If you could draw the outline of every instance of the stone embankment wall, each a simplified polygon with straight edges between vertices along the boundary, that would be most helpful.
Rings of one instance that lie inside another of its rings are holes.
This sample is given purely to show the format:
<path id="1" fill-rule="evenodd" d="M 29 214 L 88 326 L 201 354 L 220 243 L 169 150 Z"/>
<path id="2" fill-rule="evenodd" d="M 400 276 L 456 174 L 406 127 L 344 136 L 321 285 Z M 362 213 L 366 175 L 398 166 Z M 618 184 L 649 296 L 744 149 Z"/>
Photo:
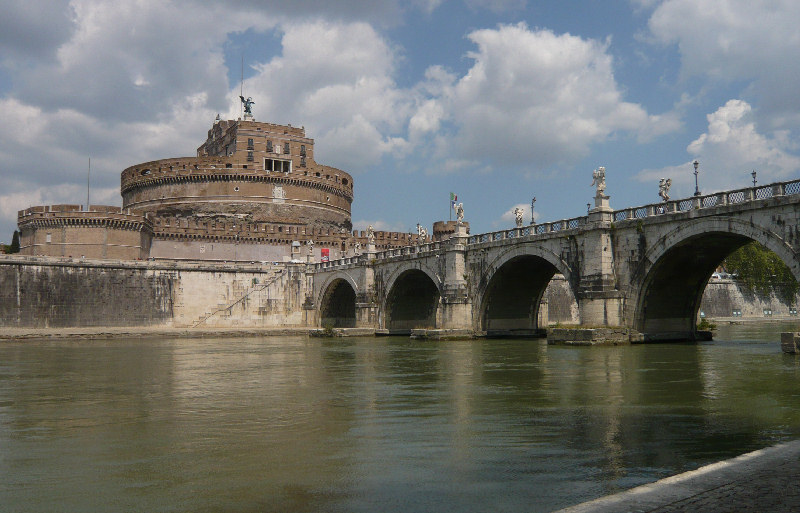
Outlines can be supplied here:
<path id="1" fill-rule="evenodd" d="M 0 327 L 160 326 L 201 326 L 206 327 L 231 326 L 299 327 L 305 325 L 305 310 L 301 307 L 305 297 L 303 274 L 298 265 L 233 265 L 184 263 L 124 262 L 9 256 L 0 256 Z"/>
<path id="2" fill-rule="evenodd" d="M 752 293 L 747 291 L 736 281 L 727 279 L 709 281 L 701 300 L 700 311 L 704 313 L 706 318 L 726 318 L 734 316 L 734 311 L 740 312 L 742 318 L 755 318 L 768 319 L 772 317 L 789 317 L 791 308 L 796 308 L 800 301 L 800 296 L 796 297 L 794 303 L 790 304 L 779 298 L 774 291 L 767 296 Z M 578 306 L 573 294 L 563 276 L 556 274 L 546 289 L 544 297 L 546 299 L 549 314 L 548 319 L 550 325 L 559 324 L 566 325 L 579 324 L 579 315 Z M 764 310 L 772 313 L 765 317 Z"/>
<path id="3" fill-rule="evenodd" d="M 706 318 L 717 318 L 732 317 L 735 310 L 741 312 L 741 318 L 769 318 L 769 315 L 765 317 L 764 311 L 770 311 L 772 317 L 784 317 L 790 315 L 790 308 L 796 308 L 800 299 L 797 295 L 791 305 L 778 297 L 774 291 L 767 295 L 762 295 L 748 291 L 734 280 L 725 280 L 714 280 L 709 282 L 706 288 L 701 302 L 700 311 L 704 313 Z"/>

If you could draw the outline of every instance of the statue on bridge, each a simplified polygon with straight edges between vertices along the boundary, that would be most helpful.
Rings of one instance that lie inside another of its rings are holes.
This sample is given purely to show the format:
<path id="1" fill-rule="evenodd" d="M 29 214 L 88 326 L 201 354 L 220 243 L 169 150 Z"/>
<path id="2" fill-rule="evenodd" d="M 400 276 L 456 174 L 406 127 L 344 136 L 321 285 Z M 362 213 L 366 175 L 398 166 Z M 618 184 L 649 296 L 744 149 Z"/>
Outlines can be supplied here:
<path id="1" fill-rule="evenodd" d="M 428 233 L 427 229 L 418 223 L 417 225 L 418 235 L 418 242 L 420 245 L 425 243 L 426 242 L 427 242 Z"/>
<path id="2" fill-rule="evenodd" d="M 373 245 L 374 245 L 375 241 L 375 234 L 374 229 L 372 225 L 369 225 L 367 230 L 367 234 L 368 244 Z"/>
<path id="3" fill-rule="evenodd" d="M 593 171 L 593 181 L 591 185 L 592 187 L 596 186 L 596 197 L 600 197 L 604 196 L 604 192 L 606 187 L 605 178 L 605 167 L 602 166 Z"/>
<path id="4" fill-rule="evenodd" d="M 535 196 L 532 198 L 531 205 L 531 220 L 530 224 L 533 225 L 534 225 L 535 221 L 534 206 L 536 201 L 536 197 Z"/>
<path id="5" fill-rule="evenodd" d="M 661 178 L 659 182 L 659 195 L 665 203 L 670 199 L 668 193 L 671 186 L 671 179 L 667 178 Z"/>
<path id="6" fill-rule="evenodd" d="M 313 240 L 309 239 L 306 243 L 308 250 L 308 254 L 309 256 L 313 256 L 314 242 Z"/>
<path id="7" fill-rule="evenodd" d="M 463 222 L 464 214 L 463 203 L 457 203 L 459 204 L 454 204 L 454 206 L 453 207 L 456 213 L 457 221 L 457 225 L 459 225 L 460 226 Z"/>
<path id="8" fill-rule="evenodd" d="M 516 207 L 513 212 L 515 216 L 516 227 L 521 228 L 523 224 L 523 221 L 524 209 L 517 207 Z"/>

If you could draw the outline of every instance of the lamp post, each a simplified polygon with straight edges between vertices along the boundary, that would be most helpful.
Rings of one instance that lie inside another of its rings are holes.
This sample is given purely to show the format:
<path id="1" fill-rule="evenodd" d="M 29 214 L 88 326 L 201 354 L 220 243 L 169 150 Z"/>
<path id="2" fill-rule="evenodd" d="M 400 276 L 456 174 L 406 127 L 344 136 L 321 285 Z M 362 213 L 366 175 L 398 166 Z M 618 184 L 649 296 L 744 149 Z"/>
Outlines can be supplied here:
<path id="1" fill-rule="evenodd" d="M 756 187 L 757 183 L 757 173 L 754 169 L 751 174 L 753 182 L 753 187 Z"/>
<path id="2" fill-rule="evenodd" d="M 696 189 L 694 195 L 695 196 L 700 196 L 700 193 L 698 185 L 698 173 L 699 161 L 694 159 L 693 163 L 694 169 L 694 173 L 696 185 Z"/>

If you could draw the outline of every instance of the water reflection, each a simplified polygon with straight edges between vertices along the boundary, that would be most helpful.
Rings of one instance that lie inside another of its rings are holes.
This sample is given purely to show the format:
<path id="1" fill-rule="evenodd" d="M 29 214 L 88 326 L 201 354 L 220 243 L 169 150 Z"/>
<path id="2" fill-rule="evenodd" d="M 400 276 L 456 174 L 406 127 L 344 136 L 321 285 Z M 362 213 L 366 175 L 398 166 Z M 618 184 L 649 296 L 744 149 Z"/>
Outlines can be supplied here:
<path id="1" fill-rule="evenodd" d="M 0 345 L 0 502 L 15 511 L 322 511 L 548 511 L 797 436 L 799 426 L 797 381 L 800 374 L 798 360 L 781 354 L 773 332 L 731 331 L 727 335 L 745 333 L 743 340 L 695 345 L 674 344 L 600 348 L 552 347 L 537 341 L 488 340 L 435 343 L 398 338 L 312 339 L 301 337 L 246 339 L 23 343 Z"/>

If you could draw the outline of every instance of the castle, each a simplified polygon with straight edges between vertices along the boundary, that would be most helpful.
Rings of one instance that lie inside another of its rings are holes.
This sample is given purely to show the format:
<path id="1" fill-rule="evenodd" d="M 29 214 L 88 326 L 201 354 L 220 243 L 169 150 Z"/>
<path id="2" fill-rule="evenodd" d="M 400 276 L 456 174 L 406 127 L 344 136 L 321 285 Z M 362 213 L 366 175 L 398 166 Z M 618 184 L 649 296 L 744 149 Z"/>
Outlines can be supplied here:
<path id="1" fill-rule="evenodd" d="M 22 255 L 129 260 L 145 259 L 277 262 L 311 258 L 317 261 L 333 260 L 358 253 L 370 243 L 378 250 L 404 246 L 421 242 L 418 234 L 378 231 L 372 232 L 352 231 L 351 208 L 354 192 L 353 177 L 345 171 L 317 163 L 314 158 L 314 140 L 307 137 L 304 128 L 260 122 L 246 114 L 244 120 L 220 120 L 218 116 L 195 157 L 170 158 L 137 164 L 124 170 L 121 175 L 122 207 L 91 205 L 51 205 L 30 207 L 17 213 Z M 434 240 L 453 231 L 452 223 L 437 222 L 434 227 Z"/>

